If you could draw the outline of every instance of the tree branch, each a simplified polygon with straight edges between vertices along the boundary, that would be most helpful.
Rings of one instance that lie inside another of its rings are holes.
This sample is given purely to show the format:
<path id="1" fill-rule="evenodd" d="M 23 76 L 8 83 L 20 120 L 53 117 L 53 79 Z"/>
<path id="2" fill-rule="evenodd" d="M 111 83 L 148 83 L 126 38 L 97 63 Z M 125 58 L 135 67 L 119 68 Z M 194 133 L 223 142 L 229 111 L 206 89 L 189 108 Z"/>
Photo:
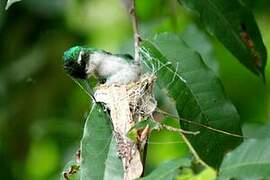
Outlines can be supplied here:
<path id="1" fill-rule="evenodd" d="M 130 10 L 129 11 L 131 17 L 133 29 L 134 35 L 134 42 L 135 58 L 134 56 L 135 63 L 139 64 L 141 63 L 140 58 L 140 45 L 141 39 L 138 28 L 138 19 L 136 13 L 136 9 L 135 0 L 132 0 L 132 5 Z"/>
<path id="2" fill-rule="evenodd" d="M 129 12 L 131 19 L 133 28 L 134 36 L 134 43 L 135 55 L 134 60 L 136 64 L 140 64 L 140 57 L 139 48 L 141 40 L 140 34 L 138 28 L 138 19 L 136 13 L 136 7 L 135 0 L 124 0 L 124 3 Z"/>

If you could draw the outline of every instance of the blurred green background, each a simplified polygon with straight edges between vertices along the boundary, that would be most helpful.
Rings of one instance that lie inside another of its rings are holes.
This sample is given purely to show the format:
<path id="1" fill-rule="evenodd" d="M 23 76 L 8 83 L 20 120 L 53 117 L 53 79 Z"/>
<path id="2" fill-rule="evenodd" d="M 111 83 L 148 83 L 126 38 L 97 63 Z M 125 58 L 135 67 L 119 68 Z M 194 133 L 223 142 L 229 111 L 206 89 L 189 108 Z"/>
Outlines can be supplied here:
<path id="1" fill-rule="evenodd" d="M 115 52 L 132 52 L 132 33 L 131 24 L 125 9 L 120 0 L 48 0 L 44 1 L 30 0 L 22 0 L 11 7 L 8 11 L 4 11 L 6 1 L 0 1 L 0 180 L 19 179 L 59 179 L 64 166 L 70 159 L 74 158 L 79 145 L 85 119 L 90 108 L 90 100 L 63 71 L 62 62 L 63 52 L 70 47 L 76 45 L 92 46 Z M 205 34 L 197 18 L 183 8 L 174 0 L 137 0 L 137 8 L 140 21 L 140 29 L 144 37 L 153 36 L 156 32 L 172 31 L 182 35 L 189 45 L 202 53 L 206 63 L 210 66 L 222 80 L 227 94 L 240 113 L 242 123 L 247 131 L 252 131 L 270 121 L 270 67 L 266 66 L 266 76 L 267 82 L 264 86 L 260 79 L 251 73 L 241 65 L 235 59 L 216 39 Z M 166 132 L 153 133 L 149 143 L 147 166 L 148 172 L 162 162 L 176 157 L 183 156 L 188 152 L 178 135 Z M 247 5 L 252 8 L 262 33 L 263 39 L 270 53 L 270 0 L 245 0 Z"/>

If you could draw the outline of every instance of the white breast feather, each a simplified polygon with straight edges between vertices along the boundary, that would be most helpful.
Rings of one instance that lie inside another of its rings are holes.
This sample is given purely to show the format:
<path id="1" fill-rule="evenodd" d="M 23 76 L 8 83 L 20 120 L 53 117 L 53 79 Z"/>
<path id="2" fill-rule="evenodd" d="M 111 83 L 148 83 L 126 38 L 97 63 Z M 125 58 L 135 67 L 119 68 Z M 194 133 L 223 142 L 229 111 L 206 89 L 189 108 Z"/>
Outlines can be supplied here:
<path id="1" fill-rule="evenodd" d="M 118 84 L 118 85 L 127 84 L 134 81 L 138 80 L 140 72 L 139 66 L 137 65 L 131 64 L 127 62 L 122 58 L 117 56 L 101 53 L 98 52 L 96 53 L 91 54 L 89 64 L 91 65 L 92 63 L 96 65 L 97 69 L 96 70 L 99 76 L 106 79 L 106 83 L 107 85 Z"/>

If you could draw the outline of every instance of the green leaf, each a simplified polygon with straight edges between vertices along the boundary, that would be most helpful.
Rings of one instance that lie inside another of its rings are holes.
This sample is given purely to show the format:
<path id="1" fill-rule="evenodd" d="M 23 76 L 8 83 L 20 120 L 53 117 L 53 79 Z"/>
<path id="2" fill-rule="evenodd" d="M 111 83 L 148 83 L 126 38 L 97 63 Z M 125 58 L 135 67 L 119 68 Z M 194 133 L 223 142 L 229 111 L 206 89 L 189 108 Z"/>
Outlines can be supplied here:
<path id="1" fill-rule="evenodd" d="M 144 119 L 134 124 L 132 128 L 131 127 L 130 131 L 134 129 L 142 129 L 146 128 L 147 124 L 151 130 L 155 130 L 160 129 L 160 123 L 150 118 L 146 118 L 148 119 Z"/>
<path id="2" fill-rule="evenodd" d="M 110 123 L 110 119 L 106 111 L 104 111 L 104 107 L 100 104 L 94 104 L 85 124 L 83 136 L 81 143 L 81 176 L 82 180 L 94 179 L 121 179 L 123 172 L 122 164 L 120 160 L 117 156 L 116 143 L 112 134 L 112 128 Z"/>
<path id="3" fill-rule="evenodd" d="M 262 124 L 250 123 L 246 123 L 242 126 L 242 130 L 245 137 L 249 138 L 253 138 L 258 139 L 263 138 L 270 137 L 270 124 Z"/>
<path id="4" fill-rule="evenodd" d="M 147 176 L 139 180 L 171 180 L 178 174 L 179 174 L 180 169 L 178 168 L 183 167 L 187 167 L 191 166 L 191 160 L 187 158 L 183 158 L 179 159 L 171 160 L 161 165 L 152 172 Z"/>
<path id="5" fill-rule="evenodd" d="M 203 170 L 200 174 L 197 175 L 195 180 L 216 180 L 216 178 L 217 172 L 213 169 L 209 167 L 207 167 L 207 168 Z"/>
<path id="6" fill-rule="evenodd" d="M 192 48 L 196 51 L 201 55 L 203 60 L 206 64 L 212 70 L 217 74 L 218 74 L 219 69 L 219 65 L 217 59 L 215 59 L 214 54 L 214 50 L 212 45 L 206 33 L 200 29 L 199 28 L 197 25 L 191 23 L 181 35 L 182 38 L 188 46 Z"/>
<path id="7" fill-rule="evenodd" d="M 141 53 L 147 67 L 154 67 L 157 75 L 157 82 L 158 88 L 167 90 L 170 97 L 175 100 L 177 110 L 179 117 L 184 118 L 197 123 L 217 129 L 236 134 L 241 134 L 238 114 L 235 108 L 226 97 L 222 86 L 219 80 L 214 74 L 203 62 L 199 54 L 191 49 L 177 36 L 172 34 L 165 33 L 155 37 L 153 41 L 143 41 Z M 197 125 L 180 121 L 181 126 L 184 130 L 195 131 L 200 131 L 199 135 L 186 135 L 195 149 L 203 161 L 216 168 L 219 166 L 225 153 L 235 148 L 242 140 L 241 138 L 235 137 L 208 129 Z"/>
<path id="8" fill-rule="evenodd" d="M 22 0 L 8 0 L 6 5 L 5 10 L 7 10 L 13 3 L 21 1 Z"/>
<path id="9" fill-rule="evenodd" d="M 127 135 L 132 141 L 136 142 L 137 140 L 137 130 L 143 130 L 147 126 L 152 130 L 157 130 L 161 129 L 161 127 L 160 123 L 150 118 L 146 118 L 148 119 L 144 119 L 134 124 L 130 129 L 127 134 Z"/>
<path id="10" fill-rule="evenodd" d="M 194 171 L 195 171 L 194 168 L 184 168 L 179 176 L 177 176 L 176 180 L 216 180 L 217 176 L 217 172 L 215 170 L 210 167 L 203 167 L 205 168 L 198 173 L 196 170 L 196 174 Z"/>
<path id="11" fill-rule="evenodd" d="M 104 176 L 104 180 L 116 180 L 123 179 L 124 170 L 123 169 L 122 162 L 118 156 L 117 153 L 117 144 L 115 138 L 113 137 L 111 141 L 109 150 L 106 161 L 105 162 L 106 168 L 105 166 Z"/>
<path id="12" fill-rule="evenodd" d="M 264 69 L 266 64 L 267 56 L 266 49 L 263 43 L 261 35 L 258 27 L 253 15 L 251 11 L 246 8 L 244 4 L 240 1 L 236 0 L 231 1 L 225 0 L 177 0 L 181 3 L 186 7 L 199 14 L 201 21 L 210 33 L 215 35 L 232 54 L 244 65 L 250 70 L 256 74 L 264 78 Z"/>
<path id="13" fill-rule="evenodd" d="M 228 179 L 270 179 L 270 138 L 266 138 L 264 139 L 250 139 L 241 144 L 238 148 L 231 152 L 226 155 L 220 169 L 220 175 L 219 180 Z"/>

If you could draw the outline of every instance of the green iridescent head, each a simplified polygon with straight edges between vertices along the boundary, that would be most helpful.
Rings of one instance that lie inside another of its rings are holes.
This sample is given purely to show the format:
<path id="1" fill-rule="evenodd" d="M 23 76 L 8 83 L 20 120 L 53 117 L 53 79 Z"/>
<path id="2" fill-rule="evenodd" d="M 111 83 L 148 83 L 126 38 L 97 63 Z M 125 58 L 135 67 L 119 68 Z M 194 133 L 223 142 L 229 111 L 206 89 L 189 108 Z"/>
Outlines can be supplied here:
<path id="1" fill-rule="evenodd" d="M 80 51 L 81 51 L 85 48 L 78 46 L 74 46 L 76 47 L 73 47 L 64 52 L 64 63 L 66 63 L 70 61 L 77 61 L 77 59 L 80 53 Z"/>
<path id="2" fill-rule="evenodd" d="M 63 55 L 64 63 L 64 68 L 66 72 L 70 75 L 75 78 L 86 79 L 87 77 L 86 70 L 86 66 L 89 60 L 90 54 L 97 51 L 102 51 L 94 48 L 87 48 L 79 46 L 74 46 L 76 47 L 73 47 L 64 52 L 64 57 Z"/>

